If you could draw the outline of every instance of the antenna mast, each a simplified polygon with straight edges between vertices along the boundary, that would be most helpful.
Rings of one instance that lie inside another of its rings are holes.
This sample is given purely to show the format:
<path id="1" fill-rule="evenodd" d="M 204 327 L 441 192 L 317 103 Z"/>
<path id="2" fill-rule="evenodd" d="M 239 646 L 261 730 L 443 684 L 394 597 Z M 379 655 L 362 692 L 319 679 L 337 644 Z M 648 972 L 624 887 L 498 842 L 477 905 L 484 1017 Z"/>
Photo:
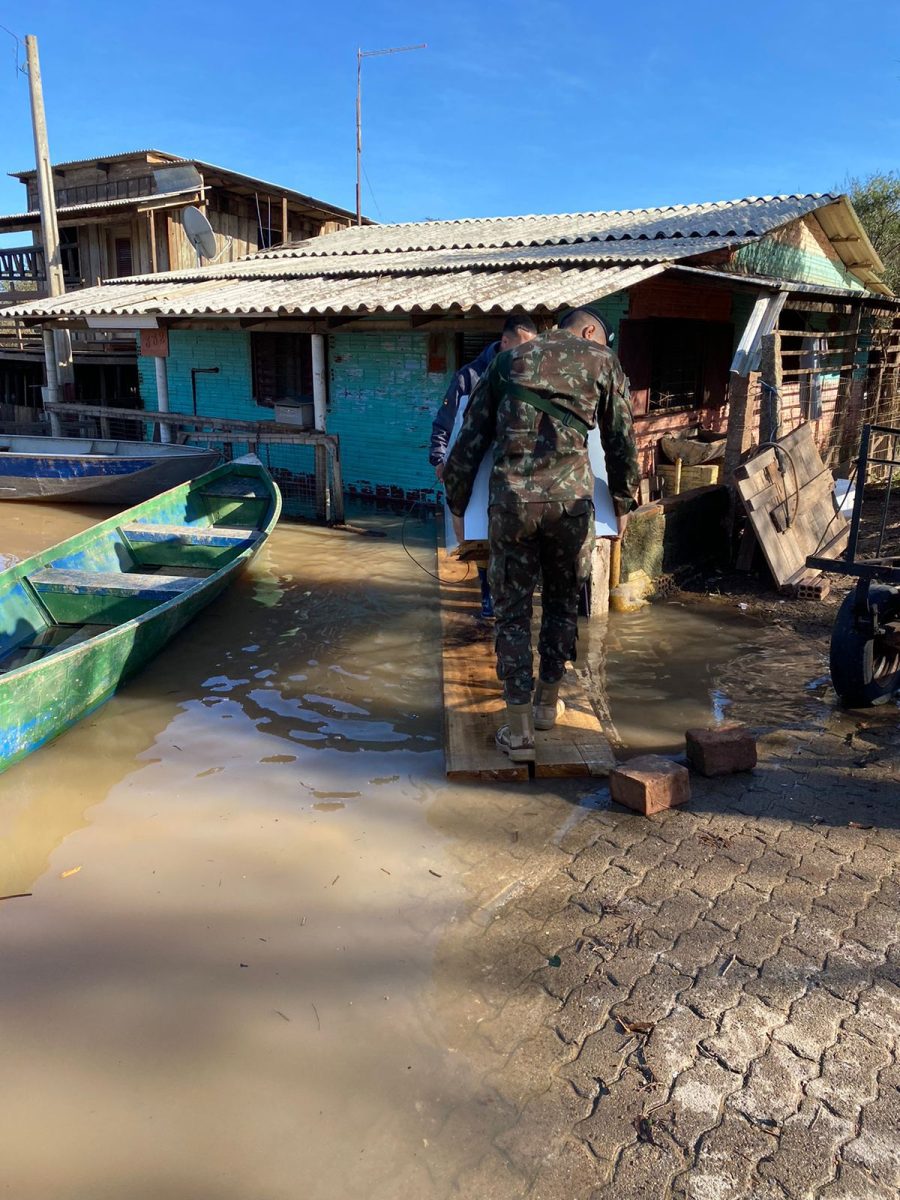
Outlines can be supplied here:
<path id="1" fill-rule="evenodd" d="M 426 43 L 416 45 L 367 51 L 358 48 L 357 53 L 356 129 L 356 225 L 361 227 L 361 180 L 362 136 L 361 113 L 361 63 L 363 58 L 388 55 L 428 48 Z"/>

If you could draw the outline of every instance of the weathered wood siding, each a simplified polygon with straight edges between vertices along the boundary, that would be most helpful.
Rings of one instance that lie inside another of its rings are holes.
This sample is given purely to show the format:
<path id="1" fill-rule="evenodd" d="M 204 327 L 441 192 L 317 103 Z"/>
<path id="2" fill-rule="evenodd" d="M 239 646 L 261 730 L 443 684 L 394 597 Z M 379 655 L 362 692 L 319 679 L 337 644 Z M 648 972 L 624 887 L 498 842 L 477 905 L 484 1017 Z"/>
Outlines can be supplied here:
<path id="1" fill-rule="evenodd" d="M 738 249 L 731 255 L 731 264 L 735 269 L 748 273 L 833 287 L 864 290 L 862 282 L 848 271 L 814 215 L 810 214 Z"/>

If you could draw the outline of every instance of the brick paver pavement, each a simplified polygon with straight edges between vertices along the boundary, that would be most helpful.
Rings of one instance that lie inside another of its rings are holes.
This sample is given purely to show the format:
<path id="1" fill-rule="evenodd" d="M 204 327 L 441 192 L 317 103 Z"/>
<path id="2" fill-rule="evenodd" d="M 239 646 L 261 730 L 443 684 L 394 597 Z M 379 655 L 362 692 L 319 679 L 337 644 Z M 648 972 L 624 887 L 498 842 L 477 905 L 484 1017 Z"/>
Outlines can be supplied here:
<path id="1" fill-rule="evenodd" d="M 579 800 L 574 787 L 448 791 L 434 818 L 458 840 L 466 884 L 473 902 L 468 913 L 438 948 L 436 1010 L 452 1053 L 479 1066 L 476 1090 L 462 1096 L 443 1126 L 422 1141 L 430 1178 L 445 1194 L 484 1200 L 893 1200 L 900 1190 L 900 950 L 897 942 L 900 762 L 897 709 L 861 719 L 834 713 L 825 731 L 768 734 L 754 773 L 715 780 L 693 777 L 691 806 L 649 819 L 609 806 L 604 789 L 581 788 L 580 803 L 560 822 L 559 796 Z"/>

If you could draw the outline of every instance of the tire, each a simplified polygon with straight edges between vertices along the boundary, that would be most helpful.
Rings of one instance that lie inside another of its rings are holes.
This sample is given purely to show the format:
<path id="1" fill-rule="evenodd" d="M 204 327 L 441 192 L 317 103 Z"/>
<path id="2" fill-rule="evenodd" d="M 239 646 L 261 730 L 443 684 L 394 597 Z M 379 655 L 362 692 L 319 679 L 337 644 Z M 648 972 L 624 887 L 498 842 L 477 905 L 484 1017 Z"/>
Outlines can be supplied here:
<path id="1" fill-rule="evenodd" d="M 869 637 L 858 629 L 855 613 L 856 592 L 854 588 L 845 598 L 839 610 L 832 632 L 830 654 L 830 669 L 833 686 L 844 705 L 852 708 L 873 706 L 886 702 L 900 687 L 900 650 L 886 645 L 882 639 Z M 869 592 L 870 606 L 883 614 L 900 612 L 900 591 L 883 585 L 872 585 Z"/>

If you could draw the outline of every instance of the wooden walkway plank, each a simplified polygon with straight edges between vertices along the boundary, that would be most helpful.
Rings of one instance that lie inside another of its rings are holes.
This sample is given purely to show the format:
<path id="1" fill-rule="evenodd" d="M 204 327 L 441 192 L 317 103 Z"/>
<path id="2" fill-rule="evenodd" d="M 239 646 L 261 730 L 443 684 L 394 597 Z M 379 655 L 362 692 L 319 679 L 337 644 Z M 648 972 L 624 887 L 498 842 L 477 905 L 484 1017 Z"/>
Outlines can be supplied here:
<path id="1" fill-rule="evenodd" d="M 439 551 L 437 559 L 441 606 L 445 756 L 447 778 L 460 781 L 523 781 L 531 777 L 527 764 L 514 764 L 495 747 L 494 736 L 505 708 L 496 674 L 492 626 L 477 619 L 480 599 L 476 568 Z M 570 669 L 560 691 L 568 710 L 554 729 L 537 733 L 534 775 L 538 778 L 607 776 L 614 766 L 614 755 L 581 681 Z"/>

